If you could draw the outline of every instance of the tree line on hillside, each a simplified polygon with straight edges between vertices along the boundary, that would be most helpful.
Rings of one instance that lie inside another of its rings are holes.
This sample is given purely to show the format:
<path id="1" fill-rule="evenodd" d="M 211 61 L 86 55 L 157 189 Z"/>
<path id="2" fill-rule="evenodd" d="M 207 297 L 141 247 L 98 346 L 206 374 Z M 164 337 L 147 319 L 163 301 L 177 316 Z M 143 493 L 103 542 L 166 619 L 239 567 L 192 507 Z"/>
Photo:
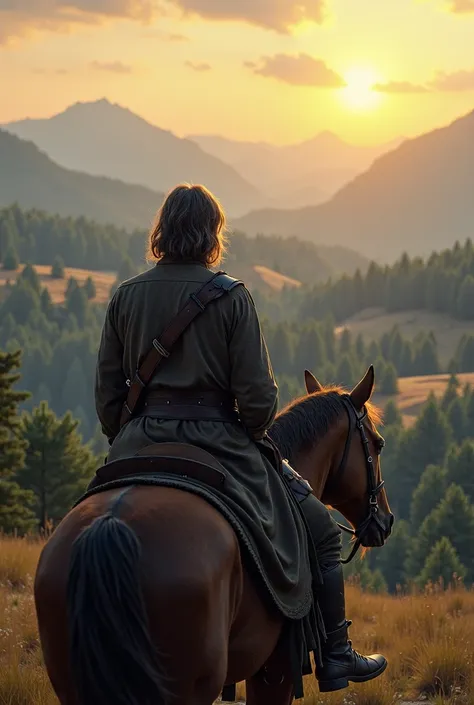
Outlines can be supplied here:
<path id="1" fill-rule="evenodd" d="M 468 239 L 462 246 L 458 241 L 451 249 L 433 253 L 426 261 L 418 257 L 410 258 L 406 253 L 392 266 L 383 266 L 372 262 L 364 276 L 359 271 L 352 276 L 342 276 L 339 280 L 316 285 L 310 292 L 306 292 L 300 307 L 301 318 L 310 315 L 317 317 L 331 313 L 337 321 L 341 321 L 368 307 L 382 307 L 389 312 L 423 309 L 434 312 L 448 314 L 456 318 L 468 320 L 474 320 L 474 249 L 472 241 Z"/>
<path id="2" fill-rule="evenodd" d="M 0 210 L 0 261 L 5 269 L 15 270 L 20 262 L 28 262 L 38 265 L 51 265 L 56 257 L 60 257 L 65 266 L 95 270 L 117 271 L 126 263 L 131 269 L 131 276 L 146 267 L 145 255 L 147 238 L 147 231 L 137 230 L 130 233 L 123 229 L 110 225 L 101 225 L 85 218 L 68 218 L 48 214 L 36 209 L 22 210 L 17 204 Z M 261 264 L 304 282 L 324 281 L 337 270 L 337 251 L 328 253 L 331 257 L 331 261 L 319 255 L 317 247 L 313 243 L 274 236 L 259 236 L 249 239 L 245 234 L 235 232 L 230 240 L 225 258 L 225 266 L 239 277 L 255 264 Z M 353 252 L 354 264 L 364 259 Z M 349 250 L 345 254 L 345 260 L 351 259 Z"/>
<path id="3" fill-rule="evenodd" d="M 0 305 L 0 345 L 9 351 L 23 349 L 23 379 L 32 395 L 22 408 L 29 408 L 45 399 L 58 415 L 70 409 L 81 422 L 81 432 L 88 441 L 94 436 L 99 444 L 101 437 L 97 424 L 93 396 L 94 377 L 98 344 L 106 306 L 94 301 L 95 287 L 91 278 L 81 285 L 71 277 L 67 283 L 64 304 L 52 304 L 47 288 L 42 286 L 34 267 L 27 264 L 14 282 L 5 287 Z M 405 339 L 397 328 L 367 344 L 361 335 L 354 338 L 346 328 L 339 337 L 335 334 L 333 317 L 329 316 L 323 321 L 310 320 L 274 323 L 264 317 L 262 324 L 272 363 L 280 389 L 280 404 L 285 405 L 303 392 L 302 371 L 309 368 L 326 384 L 337 383 L 350 387 L 359 379 L 369 364 L 376 364 L 377 392 L 388 395 L 397 393 L 398 377 L 442 372 L 438 359 L 436 337 L 430 333 L 421 333 L 412 341 Z M 465 372 L 474 371 L 474 336 L 465 336 L 460 342 L 453 364 L 455 368 Z M 52 276 L 62 276 L 62 263 L 56 260 L 51 269 Z M 114 287 L 128 272 L 122 267 Z"/>
<path id="4" fill-rule="evenodd" d="M 404 429 L 397 406 L 390 401 L 385 410 L 385 435 L 387 443 L 383 465 L 383 473 L 391 506 L 397 518 L 393 534 L 384 548 L 370 552 L 367 559 L 346 566 L 347 576 L 358 576 L 363 587 L 373 591 L 388 590 L 392 592 L 411 586 L 422 588 L 441 579 L 446 585 L 457 579 L 470 584 L 474 581 L 474 557 L 472 551 L 474 536 L 474 481 L 472 477 L 474 458 L 474 392 L 468 384 L 462 388 L 453 374 L 444 395 L 439 401 L 431 395 L 413 428 Z M 20 379 L 21 351 L 6 352 L 0 351 L 0 532 L 24 534 L 55 527 L 82 493 L 104 457 L 95 453 L 91 443 L 85 444 L 78 430 L 79 421 L 68 412 L 59 418 L 44 400 L 27 412 L 20 413 L 19 407 L 29 396 L 29 392 L 16 389 Z"/>
<path id="5" fill-rule="evenodd" d="M 387 442 L 382 457 L 382 471 L 391 508 L 396 517 L 393 534 L 384 548 L 371 551 L 365 559 L 347 568 L 347 574 L 359 573 L 364 587 L 376 590 L 387 589 L 392 592 L 412 586 L 422 587 L 441 578 L 446 586 L 458 578 L 469 584 L 474 583 L 474 554 L 472 550 L 474 539 L 474 391 L 470 385 L 461 386 L 456 376 L 452 375 L 444 394 L 439 400 L 430 395 L 413 427 L 403 429 L 401 416 L 393 400 L 386 405 L 383 434 Z"/>
<path id="6" fill-rule="evenodd" d="M 80 285 L 71 277 L 67 283 L 64 303 L 53 305 L 47 288 L 43 287 L 34 267 L 27 264 L 14 282 L 5 287 L 3 300 L 0 304 L 0 345 L 9 351 L 23 349 L 23 380 L 32 395 L 21 407 L 27 409 L 43 400 L 47 401 L 56 414 L 62 414 L 69 410 L 81 421 L 81 431 L 85 439 L 101 438 L 97 424 L 93 395 L 97 351 L 106 305 L 94 302 L 95 287 L 91 279 Z M 273 324 L 265 319 L 262 324 L 280 391 L 280 404 L 284 405 L 303 392 L 302 373 L 305 368 L 310 369 L 326 383 L 340 383 L 348 387 L 355 383 L 369 364 L 375 363 L 379 393 L 394 394 L 397 390 L 397 379 L 399 375 L 432 374 L 440 371 L 435 338 L 429 334 L 421 334 L 412 342 L 403 338 L 397 329 L 367 345 L 360 335 L 354 340 L 347 329 L 338 338 L 335 334 L 333 318 L 329 317 L 325 321 L 308 320 Z M 461 359 L 463 368 L 474 372 L 474 338 L 463 344 Z M 61 263 L 56 262 L 51 273 L 61 276 Z"/>

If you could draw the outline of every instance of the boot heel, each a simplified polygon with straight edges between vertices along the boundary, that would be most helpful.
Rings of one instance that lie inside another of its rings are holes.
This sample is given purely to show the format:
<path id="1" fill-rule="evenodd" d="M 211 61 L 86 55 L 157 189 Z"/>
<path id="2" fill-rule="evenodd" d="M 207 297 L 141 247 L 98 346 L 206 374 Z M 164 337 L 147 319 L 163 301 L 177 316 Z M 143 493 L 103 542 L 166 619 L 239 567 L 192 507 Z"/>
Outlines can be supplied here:
<path id="1" fill-rule="evenodd" d="M 319 681 L 319 688 L 320 692 L 330 692 L 335 691 L 349 687 L 349 678 L 339 678 L 337 679 L 323 681 Z"/>

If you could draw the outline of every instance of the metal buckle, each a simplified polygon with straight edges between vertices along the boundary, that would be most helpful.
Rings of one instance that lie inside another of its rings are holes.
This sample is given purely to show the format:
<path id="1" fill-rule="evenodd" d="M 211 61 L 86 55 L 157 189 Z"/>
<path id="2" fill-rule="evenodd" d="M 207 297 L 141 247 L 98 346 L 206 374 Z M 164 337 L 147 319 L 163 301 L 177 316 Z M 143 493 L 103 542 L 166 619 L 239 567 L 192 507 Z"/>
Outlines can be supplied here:
<path id="1" fill-rule="evenodd" d="M 168 358 L 170 354 L 159 342 L 155 337 L 152 342 L 153 346 L 162 357 Z"/>

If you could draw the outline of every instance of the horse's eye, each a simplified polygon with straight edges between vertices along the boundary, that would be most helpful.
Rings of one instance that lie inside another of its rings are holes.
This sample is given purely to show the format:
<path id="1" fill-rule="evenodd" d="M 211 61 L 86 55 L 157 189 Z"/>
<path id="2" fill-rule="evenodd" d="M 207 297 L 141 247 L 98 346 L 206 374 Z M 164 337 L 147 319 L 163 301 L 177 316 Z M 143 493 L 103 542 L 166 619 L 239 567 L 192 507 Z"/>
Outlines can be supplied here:
<path id="1" fill-rule="evenodd" d="M 379 455 L 382 451 L 385 445 L 385 440 L 381 437 L 379 437 L 376 442 L 377 453 L 378 451 Z"/>

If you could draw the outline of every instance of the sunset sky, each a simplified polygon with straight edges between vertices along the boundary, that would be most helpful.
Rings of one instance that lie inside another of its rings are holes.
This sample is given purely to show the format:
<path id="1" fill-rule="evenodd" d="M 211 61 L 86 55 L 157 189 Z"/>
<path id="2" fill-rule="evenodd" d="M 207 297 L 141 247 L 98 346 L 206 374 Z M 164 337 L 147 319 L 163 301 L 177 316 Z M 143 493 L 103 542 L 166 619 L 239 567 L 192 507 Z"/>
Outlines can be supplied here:
<path id="1" fill-rule="evenodd" d="M 232 138 L 290 143 L 310 138 L 322 130 L 331 130 L 352 143 L 372 144 L 401 136 L 412 136 L 444 124 L 474 109 L 474 0 L 223 0 L 0 0 L 0 123 L 27 117 L 48 117 L 75 102 L 105 97 L 131 109 L 151 122 L 182 136 L 191 133 L 221 134 Z"/>

